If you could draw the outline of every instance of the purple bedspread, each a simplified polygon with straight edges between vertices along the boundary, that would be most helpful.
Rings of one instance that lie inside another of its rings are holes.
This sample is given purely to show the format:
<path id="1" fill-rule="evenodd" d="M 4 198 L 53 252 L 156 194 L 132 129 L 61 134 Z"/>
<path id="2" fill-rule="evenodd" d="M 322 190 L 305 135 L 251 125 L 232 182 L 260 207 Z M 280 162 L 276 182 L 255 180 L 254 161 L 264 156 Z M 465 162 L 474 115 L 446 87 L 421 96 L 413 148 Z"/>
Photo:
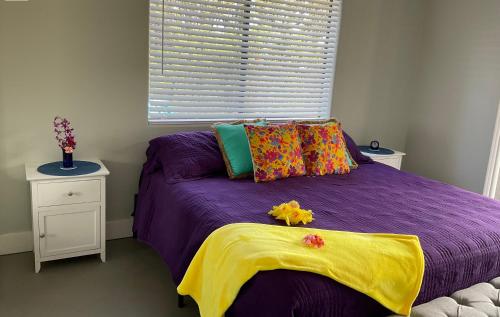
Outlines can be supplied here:
<path id="1" fill-rule="evenodd" d="M 490 279 L 500 275 L 500 203 L 452 186 L 413 175 L 377 163 L 362 166 L 345 176 L 300 177 L 257 184 L 250 179 L 230 181 L 224 175 L 167 185 L 159 172 L 143 176 L 134 223 L 134 231 L 138 239 L 152 246 L 163 258 L 169 267 L 176 283 L 180 282 L 192 258 L 203 241 L 214 230 L 226 224 L 238 222 L 253 222 L 281 225 L 266 213 L 274 205 L 296 199 L 304 208 L 313 210 L 315 219 L 309 226 L 326 229 L 365 232 L 413 234 L 419 236 L 426 259 L 424 280 L 417 304 Z M 261 272 L 245 284 L 226 316 L 361 316 L 386 316 L 389 312 L 373 300 L 326 277 L 306 272 L 277 270 Z"/>

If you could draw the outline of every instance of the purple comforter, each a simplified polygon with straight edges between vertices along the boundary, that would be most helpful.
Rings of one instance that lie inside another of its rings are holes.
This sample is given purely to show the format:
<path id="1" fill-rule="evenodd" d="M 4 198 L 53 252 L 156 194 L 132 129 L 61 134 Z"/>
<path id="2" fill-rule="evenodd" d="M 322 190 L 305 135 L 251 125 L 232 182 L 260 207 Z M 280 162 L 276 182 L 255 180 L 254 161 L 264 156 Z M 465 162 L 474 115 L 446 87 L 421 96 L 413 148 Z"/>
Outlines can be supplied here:
<path id="1" fill-rule="evenodd" d="M 214 230 L 226 224 L 240 222 L 279 224 L 266 213 L 273 205 L 295 199 L 305 208 L 313 210 L 315 219 L 309 226 L 326 229 L 366 232 L 413 234 L 419 236 L 426 259 L 424 280 L 417 304 L 490 279 L 500 275 L 500 203 L 452 186 L 413 175 L 377 163 L 362 166 L 347 176 L 299 177 L 268 183 L 255 184 L 252 180 L 230 180 L 222 175 L 168 185 L 160 172 L 143 175 L 134 224 L 134 231 L 138 239 L 152 246 L 162 257 L 169 267 L 176 283 L 180 282 L 192 258 L 203 241 Z M 326 277 L 306 272 L 278 270 L 261 272 L 245 284 L 226 316 L 386 316 L 389 312 L 373 300 Z"/>

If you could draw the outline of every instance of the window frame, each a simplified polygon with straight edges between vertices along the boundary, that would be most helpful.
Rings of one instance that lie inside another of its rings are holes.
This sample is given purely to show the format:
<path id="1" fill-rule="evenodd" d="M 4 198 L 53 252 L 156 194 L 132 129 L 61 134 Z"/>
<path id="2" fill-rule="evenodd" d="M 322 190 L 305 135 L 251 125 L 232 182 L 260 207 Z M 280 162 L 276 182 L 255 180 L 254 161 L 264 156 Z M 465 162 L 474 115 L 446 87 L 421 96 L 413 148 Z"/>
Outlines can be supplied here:
<path id="1" fill-rule="evenodd" d="M 199 126 L 212 124 L 216 122 L 230 122 L 240 120 L 264 119 L 267 121 L 279 123 L 282 122 L 288 122 L 294 120 L 298 120 L 319 121 L 327 119 L 331 117 L 333 103 L 336 69 L 336 65 L 338 53 L 340 29 L 341 29 L 343 0 L 327 0 L 333 4 L 337 3 L 340 8 L 338 11 L 332 10 L 332 17 L 335 12 L 338 12 L 338 20 L 335 27 L 331 30 L 335 34 L 331 35 L 336 38 L 336 44 L 333 53 L 333 58 L 331 78 L 329 82 L 328 95 L 328 103 L 329 107 L 323 116 L 315 118 L 307 117 L 303 117 L 271 118 L 261 117 L 263 116 L 247 117 L 221 118 L 203 118 L 197 119 L 193 118 L 185 119 L 154 119 L 150 118 L 151 76 L 151 68 L 150 64 L 151 50 L 151 37 L 149 34 L 151 31 L 151 24 L 148 22 L 148 91 L 146 112 L 148 125 L 194 125 Z M 148 16 L 151 17 L 151 4 L 148 10 Z M 243 19 L 248 17 L 242 15 Z M 245 42 L 242 39 L 242 44 Z"/>

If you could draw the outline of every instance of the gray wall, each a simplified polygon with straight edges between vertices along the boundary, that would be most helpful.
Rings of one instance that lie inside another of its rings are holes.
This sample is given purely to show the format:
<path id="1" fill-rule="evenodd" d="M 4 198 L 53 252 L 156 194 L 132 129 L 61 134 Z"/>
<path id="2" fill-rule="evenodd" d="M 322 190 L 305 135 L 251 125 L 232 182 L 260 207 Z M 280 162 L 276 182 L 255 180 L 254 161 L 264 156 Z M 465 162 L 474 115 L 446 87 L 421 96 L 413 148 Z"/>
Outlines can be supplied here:
<path id="1" fill-rule="evenodd" d="M 498 103 L 500 99 L 500 1 L 496 0 L 426 0 L 423 40 L 418 78 L 415 89 L 417 97 L 409 110 L 410 122 L 406 147 L 408 155 L 405 159 L 405 168 L 422 175 L 438 179 L 478 192 L 482 192 Z"/>
<path id="2" fill-rule="evenodd" d="M 132 209 L 133 199 L 148 140 L 156 136 L 181 130 L 208 128 L 204 126 L 148 126 L 146 119 L 147 81 L 147 0 L 32 0 L 28 2 L 0 2 L 0 233 L 30 230 L 29 195 L 27 184 L 24 179 L 24 162 L 29 161 L 47 161 L 61 159 L 52 134 L 50 125 L 55 114 L 70 118 L 76 130 L 77 142 L 76 158 L 101 158 L 111 170 L 108 185 L 108 220 L 128 217 Z M 345 0 L 333 113 L 344 121 L 344 126 L 359 140 L 364 142 L 376 136 L 386 144 L 404 150 L 404 140 L 406 133 L 405 111 L 408 97 L 412 92 L 417 44 L 412 39 L 419 36 L 420 4 L 415 0 Z"/>
<path id="3" fill-rule="evenodd" d="M 148 127 L 146 117 L 147 81 L 147 1 L 129 0 L 34 0 L 27 2 L 0 2 L 0 229 L 0 233 L 29 230 L 31 225 L 29 209 L 28 187 L 24 179 L 24 161 L 49 161 L 61 158 L 51 131 L 51 121 L 56 114 L 68 117 L 74 125 L 78 144 L 75 154 L 76 158 L 102 158 L 111 170 L 108 186 L 108 219 L 124 218 L 130 215 L 140 169 L 148 139 L 175 130 L 167 127 Z"/>
<path id="4" fill-rule="evenodd" d="M 358 143 L 365 144 L 371 140 L 378 139 L 382 145 L 404 151 L 409 118 L 407 111 L 414 98 L 416 74 L 421 46 L 423 11 L 424 6 L 420 0 L 344 0 L 344 8 L 336 74 L 333 114 L 342 120 L 345 129 L 351 133 Z"/>

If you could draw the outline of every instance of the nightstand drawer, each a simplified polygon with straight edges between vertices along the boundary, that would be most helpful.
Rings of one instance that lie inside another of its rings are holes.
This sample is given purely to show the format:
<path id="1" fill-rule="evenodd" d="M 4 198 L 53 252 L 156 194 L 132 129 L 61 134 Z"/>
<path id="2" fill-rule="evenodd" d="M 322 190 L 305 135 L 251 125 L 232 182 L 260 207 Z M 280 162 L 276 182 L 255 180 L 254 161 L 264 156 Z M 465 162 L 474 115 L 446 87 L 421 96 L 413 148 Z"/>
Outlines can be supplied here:
<path id="1" fill-rule="evenodd" d="M 372 158 L 376 161 L 383 164 L 399 169 L 401 168 L 401 165 L 402 157 L 398 156 L 400 157 L 381 158 Z"/>
<path id="2" fill-rule="evenodd" d="M 377 162 L 393 167 L 397 169 L 401 169 L 402 162 L 403 158 L 406 154 L 402 152 L 396 151 L 393 150 L 394 154 L 375 154 L 370 152 L 362 151 L 360 152 L 364 155 L 370 157 L 373 161 Z"/>
<path id="3" fill-rule="evenodd" d="M 83 203 L 98 202 L 101 200 L 100 193 L 100 180 L 84 180 L 82 181 L 68 181 L 62 182 L 40 183 L 38 185 L 38 193 L 37 198 L 38 202 L 38 206 L 42 207 L 51 206 L 73 204 Z"/>

